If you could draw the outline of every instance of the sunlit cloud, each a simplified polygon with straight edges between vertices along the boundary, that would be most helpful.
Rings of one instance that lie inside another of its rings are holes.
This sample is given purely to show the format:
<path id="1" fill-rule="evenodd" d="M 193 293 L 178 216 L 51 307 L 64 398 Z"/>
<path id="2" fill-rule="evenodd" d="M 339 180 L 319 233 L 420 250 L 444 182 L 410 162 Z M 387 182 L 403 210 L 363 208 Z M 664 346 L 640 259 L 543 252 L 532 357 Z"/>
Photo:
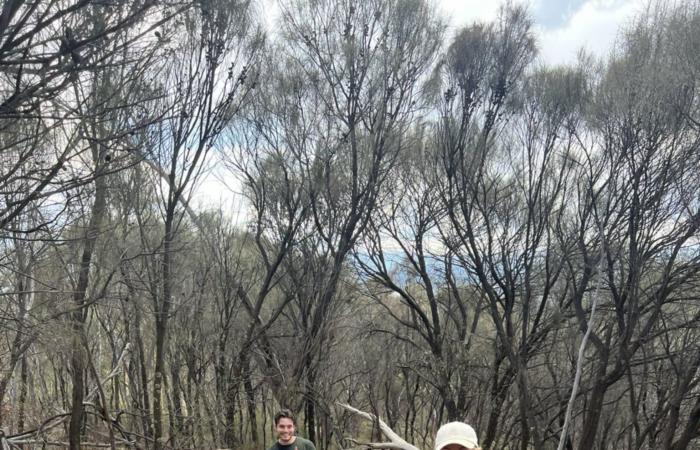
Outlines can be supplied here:
<path id="1" fill-rule="evenodd" d="M 539 0 L 517 0 L 513 3 L 527 5 L 535 22 L 535 28 L 537 33 L 542 61 L 549 64 L 575 63 L 580 48 L 599 57 L 604 57 L 612 48 L 619 30 L 641 12 L 647 4 L 646 0 L 590 0 L 586 1 L 574 0 L 561 1 Z M 478 0 L 440 0 L 437 5 L 448 21 L 449 27 L 453 30 L 475 22 L 486 22 L 496 19 L 499 9 L 507 1 L 496 1 L 486 2 Z"/>
<path id="2" fill-rule="evenodd" d="M 605 57 L 612 49 L 621 28 L 629 24 L 635 16 L 644 10 L 647 2 L 640 0 L 615 1 L 607 0 L 591 0 L 581 5 L 563 26 L 555 29 L 545 29 L 539 25 L 538 29 L 541 57 L 544 62 L 550 64 L 563 64 L 575 62 L 580 49 L 599 57 Z"/>

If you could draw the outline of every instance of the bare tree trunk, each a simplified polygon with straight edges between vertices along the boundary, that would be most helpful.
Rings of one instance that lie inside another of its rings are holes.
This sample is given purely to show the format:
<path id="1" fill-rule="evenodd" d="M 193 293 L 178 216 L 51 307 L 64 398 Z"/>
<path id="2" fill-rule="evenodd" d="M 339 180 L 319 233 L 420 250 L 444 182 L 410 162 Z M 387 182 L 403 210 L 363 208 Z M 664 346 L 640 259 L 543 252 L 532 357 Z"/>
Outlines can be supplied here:
<path id="1" fill-rule="evenodd" d="M 581 433 L 581 440 L 578 446 L 579 450 L 589 450 L 594 447 L 595 439 L 602 411 L 606 391 L 608 387 L 604 379 L 605 374 L 608 362 L 609 355 L 606 351 L 601 357 L 597 371 L 596 381 L 593 388 L 590 400 L 587 403 L 587 408 Z"/>
<path id="2" fill-rule="evenodd" d="M 208 425 L 211 435 L 213 441 L 215 442 L 220 439 L 223 434 L 220 429 L 219 423 L 221 422 L 217 419 L 221 416 L 220 415 L 219 411 L 214 412 L 206 397 L 202 395 L 202 404 L 204 412 L 204 417 L 208 417 Z"/>
<path id="3" fill-rule="evenodd" d="M 199 381 L 194 386 L 195 391 L 192 406 L 194 413 L 195 422 L 193 428 L 193 433 L 191 443 L 193 448 L 200 447 L 204 444 L 204 420 L 205 415 L 202 414 L 201 395 L 201 387 Z M 212 426 L 212 442 L 214 442 L 217 436 L 214 432 L 214 428 Z"/>
<path id="4" fill-rule="evenodd" d="M 130 356 L 130 364 L 129 377 L 131 381 L 129 384 L 134 404 L 137 410 L 136 418 L 140 423 L 142 432 L 145 438 L 146 448 L 153 435 L 151 423 L 149 387 L 148 376 L 144 344 L 141 329 L 142 316 L 141 308 L 138 304 L 138 296 L 124 264 L 120 264 L 121 277 L 126 285 L 128 295 L 124 303 L 124 315 L 129 338 L 135 345 L 135 350 Z"/>
<path id="5" fill-rule="evenodd" d="M 316 399 L 315 388 L 315 380 L 312 356 L 310 353 L 305 356 L 305 368 L 306 374 L 304 382 L 305 386 L 304 406 L 305 414 L 305 421 L 307 432 L 307 438 L 313 442 L 316 442 L 316 430 L 315 403 Z"/>
<path id="6" fill-rule="evenodd" d="M 182 395 L 180 377 L 179 371 L 180 367 L 180 360 L 178 356 L 173 356 L 172 358 L 170 370 L 171 374 L 171 380 L 170 380 L 172 396 L 172 418 L 173 428 L 171 428 L 171 444 L 173 447 L 177 447 L 177 441 L 184 431 L 184 422 L 181 399 Z"/>
<path id="7" fill-rule="evenodd" d="M 14 338 L 10 347 L 10 353 L 9 360 L 0 381 L 0 406 L 4 403 L 7 388 L 14 372 L 17 363 L 21 360 L 25 371 L 26 369 L 26 358 L 25 353 L 31 344 L 33 338 L 28 336 L 26 324 L 27 313 L 32 303 L 34 285 L 32 272 L 33 270 L 31 256 L 27 254 L 27 249 L 24 243 L 19 240 L 15 240 L 17 272 L 16 285 L 18 300 L 17 324 Z M 3 408 L 0 408 L 0 427 L 3 423 Z"/>
<path id="8" fill-rule="evenodd" d="M 243 381 L 246 399 L 248 418 L 251 429 L 251 438 L 253 446 L 258 447 L 258 441 L 257 418 L 255 397 L 255 393 L 251 378 L 250 360 L 248 360 L 243 375 Z"/>
<path id="9" fill-rule="evenodd" d="M 700 351 L 698 351 L 687 367 L 683 370 L 681 379 L 679 380 L 670 402 L 668 417 L 665 428 L 663 432 L 661 446 L 668 449 L 674 448 L 673 438 L 674 438 L 680 419 L 681 404 L 684 396 L 689 391 L 689 387 L 697 372 L 700 367 Z M 680 441 L 676 444 L 682 445 Z"/>
<path id="10" fill-rule="evenodd" d="M 145 351 L 141 331 L 141 319 L 138 305 L 135 309 L 135 318 L 134 322 L 136 342 L 138 350 L 138 360 L 137 360 L 139 375 L 138 380 L 140 384 L 140 390 L 141 394 L 140 403 L 140 414 L 143 426 L 143 432 L 147 438 L 153 437 L 153 432 L 150 419 L 150 401 L 148 377 L 146 362 Z"/>
<path id="11" fill-rule="evenodd" d="M 28 390 L 27 383 L 28 385 L 28 364 L 26 355 L 23 355 L 21 362 L 20 377 L 20 394 L 18 404 L 19 411 L 18 412 L 18 423 L 17 428 L 20 433 L 24 431 L 24 427 L 26 416 L 26 402 Z"/>
<path id="12" fill-rule="evenodd" d="M 490 392 L 490 396 L 492 405 L 487 424 L 487 428 L 483 442 L 483 448 L 489 449 L 495 441 L 503 406 L 506 399 L 508 390 L 511 385 L 513 380 L 514 372 L 511 368 L 506 369 L 506 373 L 499 377 L 499 369 L 502 363 L 502 358 L 501 361 L 496 361 L 495 366 L 495 371 L 492 382 L 492 386 Z"/>
<path id="13" fill-rule="evenodd" d="M 236 441 L 234 432 L 235 420 L 235 414 L 236 410 L 235 401 L 238 394 L 237 382 L 231 379 L 225 395 L 225 411 L 224 434 L 224 443 L 229 448 L 235 447 L 235 441 Z"/>
<path id="14" fill-rule="evenodd" d="M 20 394 L 18 402 L 18 419 L 17 430 L 19 434 L 24 431 L 26 416 L 26 404 L 28 389 L 28 363 L 27 356 L 23 354 L 20 369 Z M 23 450 L 26 448 L 23 444 L 19 447 Z"/>
<path id="15" fill-rule="evenodd" d="M 236 448 L 236 437 L 234 433 L 235 419 L 237 407 L 237 400 L 240 390 L 240 386 L 243 368 L 249 358 L 247 349 L 243 349 L 239 355 L 229 373 L 229 377 L 226 381 L 225 407 L 224 440 L 225 445 L 229 448 Z M 238 435 L 242 437 L 240 432 Z"/>
<path id="16" fill-rule="evenodd" d="M 21 345 L 22 335 L 22 330 L 21 327 L 17 331 L 13 341 L 10 358 L 8 363 L 8 367 L 0 380 L 0 405 L 4 405 L 4 400 L 7 388 L 14 372 L 15 367 L 20 357 L 20 352 L 18 352 Z M 0 408 L 0 425 L 2 425 L 4 418 L 2 413 L 4 408 Z"/>
<path id="17" fill-rule="evenodd" d="M 180 447 L 178 439 L 176 409 L 174 399 L 171 395 L 172 389 L 172 380 L 166 379 L 163 387 L 164 389 L 163 396 L 166 401 L 168 420 L 168 435 L 167 439 L 164 437 L 162 442 L 167 443 L 167 447 L 172 448 L 178 448 Z"/>
<path id="18" fill-rule="evenodd" d="M 688 420 L 679 439 L 675 442 L 671 448 L 671 450 L 685 450 L 689 448 L 691 441 L 697 437 L 697 431 L 700 424 L 700 398 L 698 396 L 692 409 Z"/>
<path id="19" fill-rule="evenodd" d="M 85 242 L 81 259 L 78 280 L 73 301 L 75 310 L 71 316 L 73 335 L 71 364 L 73 388 L 70 425 L 69 430 L 69 450 L 80 450 L 81 431 L 84 415 L 85 374 L 87 365 L 86 360 L 87 355 L 84 346 L 86 339 L 84 335 L 84 326 L 87 315 L 85 302 L 90 273 L 90 267 L 97 238 L 99 234 L 102 221 L 106 207 L 106 179 L 100 175 L 102 152 L 96 152 L 95 157 L 97 169 L 97 176 L 95 180 L 95 197 L 88 226 L 85 235 Z"/>
<path id="20" fill-rule="evenodd" d="M 570 399 L 567 406 L 564 422 L 558 446 L 558 450 L 563 450 L 565 445 L 569 443 L 568 428 L 571 416 L 577 396 L 583 369 L 585 351 L 589 337 L 595 325 L 595 314 L 598 301 L 598 296 L 600 285 L 600 281 L 598 279 L 591 303 L 591 311 L 586 328 L 586 331 L 582 339 L 579 349 L 576 370 L 571 393 Z M 600 261 L 596 269 L 596 273 L 600 273 Z"/>
<path id="21" fill-rule="evenodd" d="M 171 179 L 168 205 L 165 220 L 165 226 L 161 272 L 161 299 L 156 299 L 155 324 L 155 358 L 153 392 L 154 450 L 160 450 L 164 448 L 165 438 L 163 434 L 163 408 L 162 404 L 163 388 L 165 381 L 165 354 L 167 341 L 168 321 L 170 312 L 171 298 L 172 243 L 174 236 L 175 207 L 178 201 L 177 195 L 173 200 L 174 183 L 172 179 L 175 175 L 171 173 Z"/>

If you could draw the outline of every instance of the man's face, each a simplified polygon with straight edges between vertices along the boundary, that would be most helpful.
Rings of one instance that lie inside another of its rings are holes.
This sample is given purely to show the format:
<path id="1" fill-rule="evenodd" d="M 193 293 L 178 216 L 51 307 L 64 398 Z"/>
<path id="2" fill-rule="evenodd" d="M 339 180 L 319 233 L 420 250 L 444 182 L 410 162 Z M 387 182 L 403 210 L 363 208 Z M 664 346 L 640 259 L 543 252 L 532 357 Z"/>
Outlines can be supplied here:
<path id="1" fill-rule="evenodd" d="M 289 418 L 283 417 L 278 420 L 276 427 L 276 431 L 278 436 L 278 440 L 280 444 L 286 445 L 290 444 L 293 440 L 294 436 L 294 422 Z"/>

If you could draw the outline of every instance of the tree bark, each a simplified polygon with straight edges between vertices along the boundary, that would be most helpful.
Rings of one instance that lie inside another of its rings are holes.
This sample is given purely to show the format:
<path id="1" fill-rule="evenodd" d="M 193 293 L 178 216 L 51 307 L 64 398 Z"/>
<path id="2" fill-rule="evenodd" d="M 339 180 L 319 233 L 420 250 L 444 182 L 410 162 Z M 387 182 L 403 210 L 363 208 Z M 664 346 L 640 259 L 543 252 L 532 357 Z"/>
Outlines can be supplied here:
<path id="1" fill-rule="evenodd" d="M 80 450 L 81 430 L 84 417 L 84 407 L 83 403 L 85 390 L 86 355 L 84 330 L 84 326 L 87 315 L 87 309 L 85 303 L 90 274 L 90 268 L 97 238 L 99 234 L 103 217 L 106 209 L 106 179 L 101 174 L 100 152 L 96 152 L 97 174 L 95 181 L 95 199 L 92 207 L 91 214 L 84 240 L 85 240 L 73 302 L 74 311 L 71 315 L 73 336 L 72 343 L 71 367 L 72 371 L 72 393 L 71 416 L 69 428 L 69 450 Z"/>
<path id="2" fill-rule="evenodd" d="M 243 379 L 244 388 L 246 396 L 248 418 L 251 429 L 251 438 L 253 446 L 257 448 L 259 439 L 258 437 L 256 405 L 255 398 L 255 393 L 251 378 L 251 373 L 250 360 L 248 359 L 247 364 L 244 368 Z"/>
<path id="3" fill-rule="evenodd" d="M 26 355 L 23 355 L 21 360 L 20 379 L 20 389 L 18 419 L 18 423 L 17 428 L 20 433 L 24 431 L 24 427 L 26 416 L 26 402 L 28 390 L 28 363 Z"/>
<path id="4" fill-rule="evenodd" d="M 597 372 L 596 381 L 593 387 L 590 399 L 587 403 L 587 408 L 581 433 L 581 440 L 578 446 L 579 450 L 589 450 L 593 448 L 595 443 L 595 439 L 602 411 L 603 403 L 608 386 L 604 379 L 608 361 L 608 354 L 606 351 L 601 357 Z"/>
<path id="5" fill-rule="evenodd" d="M 249 358 L 248 354 L 248 350 L 244 349 L 241 352 L 229 372 L 229 376 L 226 381 L 225 408 L 225 419 L 224 442 L 228 448 L 235 448 L 237 444 L 234 429 L 237 406 L 236 402 L 239 394 L 243 368 Z"/>
<path id="6" fill-rule="evenodd" d="M 31 344 L 32 340 L 27 334 L 26 320 L 28 311 L 31 306 L 34 286 L 32 271 L 33 271 L 31 257 L 26 252 L 25 244 L 19 240 L 15 240 L 17 272 L 16 285 L 18 300 L 17 328 L 10 349 L 10 354 L 8 363 L 0 382 L 0 405 L 4 404 L 7 388 L 14 372 L 16 365 L 21 360 L 25 371 L 26 369 L 26 358 L 25 353 Z M 3 424 L 3 408 L 0 407 L 0 426 Z"/>
<path id="7" fill-rule="evenodd" d="M 164 449 L 165 438 L 163 434 L 163 408 L 162 404 L 163 388 L 165 381 L 165 354 L 167 341 L 168 321 L 170 312 L 171 296 L 172 244 L 174 236 L 175 207 L 179 198 L 173 192 L 175 183 L 171 181 L 168 205 L 166 214 L 161 271 L 161 298 L 156 300 L 155 323 L 155 362 L 154 371 L 153 394 L 154 440 L 154 450 L 160 450 Z"/>

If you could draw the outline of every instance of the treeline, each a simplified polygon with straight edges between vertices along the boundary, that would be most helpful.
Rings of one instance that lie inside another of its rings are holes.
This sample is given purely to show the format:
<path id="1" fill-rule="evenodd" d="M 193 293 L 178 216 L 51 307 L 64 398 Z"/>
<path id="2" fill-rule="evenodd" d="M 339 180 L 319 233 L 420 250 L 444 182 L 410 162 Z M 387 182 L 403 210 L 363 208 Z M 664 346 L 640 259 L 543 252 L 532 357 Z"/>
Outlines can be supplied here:
<path id="1" fill-rule="evenodd" d="M 11 448 L 263 448 L 274 440 L 271 413 L 281 405 L 298 413 L 300 430 L 321 448 L 347 448 L 380 437 L 336 404 L 340 401 L 382 416 L 394 430 L 420 447 L 430 449 L 435 428 L 448 420 L 467 420 L 478 430 L 483 449 L 556 449 L 561 438 L 565 449 L 693 449 L 700 443 L 700 4 L 696 1 L 648 8 L 621 30 L 612 53 L 602 60 L 581 53 L 577 65 L 551 67 L 539 60 L 533 23 L 525 8 L 509 4 L 495 20 L 448 33 L 435 5 L 423 0 L 283 0 L 272 34 L 263 32 L 261 6 L 245 0 L 6 1 L 0 12 L 0 324 L 0 440 Z M 244 196 L 243 215 L 225 208 L 203 211 L 193 207 L 192 196 L 211 167 Z"/>

